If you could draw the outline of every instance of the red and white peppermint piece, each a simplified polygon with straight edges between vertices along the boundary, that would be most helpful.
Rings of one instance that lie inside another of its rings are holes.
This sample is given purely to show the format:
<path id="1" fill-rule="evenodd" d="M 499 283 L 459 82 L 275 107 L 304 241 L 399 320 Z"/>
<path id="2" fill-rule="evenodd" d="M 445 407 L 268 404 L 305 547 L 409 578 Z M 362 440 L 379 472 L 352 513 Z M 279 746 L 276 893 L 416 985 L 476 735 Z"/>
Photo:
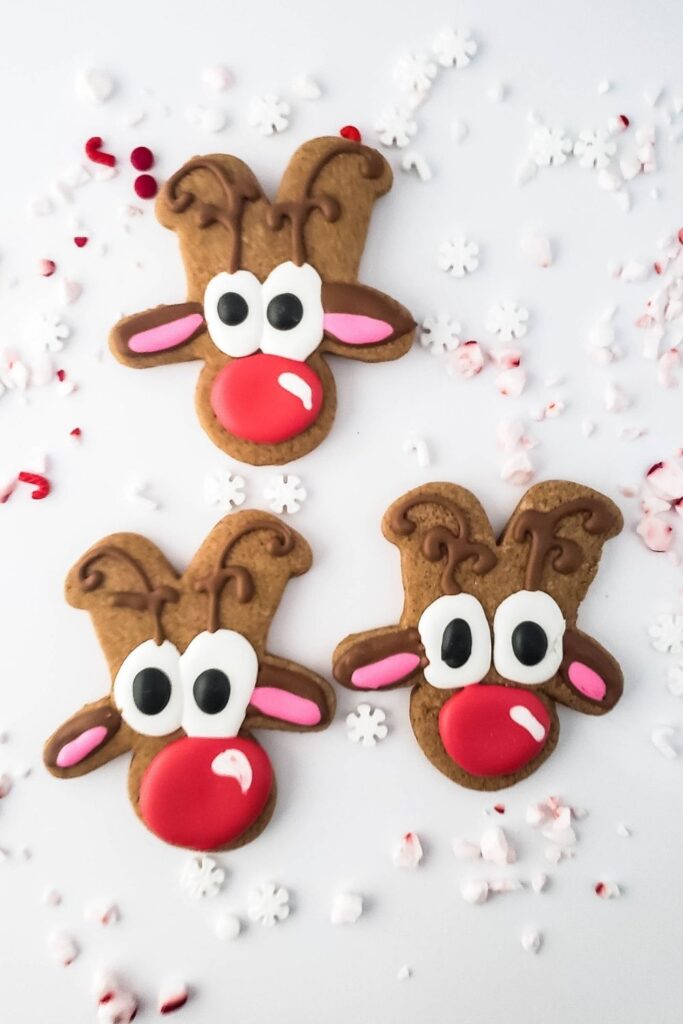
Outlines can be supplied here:
<path id="1" fill-rule="evenodd" d="M 407 869 L 416 869 L 423 858 L 423 850 L 421 842 L 418 835 L 413 832 L 407 832 L 402 837 L 391 856 L 395 867 Z"/>
<path id="2" fill-rule="evenodd" d="M 183 1007 L 187 1002 L 189 998 L 189 990 L 187 984 L 180 980 L 172 979 L 164 983 L 159 993 L 158 1008 L 160 1015 L 166 1015 L 172 1013 Z"/>

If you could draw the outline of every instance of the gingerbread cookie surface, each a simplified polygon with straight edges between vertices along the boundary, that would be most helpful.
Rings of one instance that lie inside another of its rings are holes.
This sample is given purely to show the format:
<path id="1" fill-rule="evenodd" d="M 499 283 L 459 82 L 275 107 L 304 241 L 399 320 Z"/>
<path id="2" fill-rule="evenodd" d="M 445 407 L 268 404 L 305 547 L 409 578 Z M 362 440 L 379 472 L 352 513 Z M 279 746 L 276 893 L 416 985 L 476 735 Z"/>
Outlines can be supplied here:
<path id="1" fill-rule="evenodd" d="M 596 572 L 603 544 L 622 530 L 622 515 L 612 501 L 587 487 L 564 481 L 547 481 L 527 490 L 497 541 L 483 508 L 471 492 L 448 482 L 425 485 L 406 494 L 389 508 L 383 519 L 383 534 L 400 549 L 405 604 L 399 625 L 350 636 L 339 645 L 333 658 L 335 679 L 350 688 L 369 692 L 411 685 L 410 718 L 416 738 L 426 756 L 445 775 L 467 788 L 495 791 L 530 776 L 551 755 L 560 734 L 556 702 L 593 716 L 608 712 L 621 696 L 623 681 L 619 665 L 603 647 L 576 627 L 577 610 Z"/>
<path id="2" fill-rule="evenodd" d="M 132 752 L 128 780 L 130 798 L 137 815 L 154 834 L 171 844 L 198 850 L 225 850 L 246 844 L 263 830 L 275 804 L 275 776 L 267 754 L 251 735 L 252 729 L 319 730 L 329 725 L 336 704 L 330 684 L 306 668 L 266 652 L 267 631 L 289 578 L 307 572 L 311 561 L 310 548 L 300 535 L 266 512 L 240 511 L 221 520 L 205 540 L 185 572 L 180 576 L 152 542 L 137 534 L 113 534 L 90 548 L 69 574 L 66 583 L 67 602 L 89 612 L 111 670 L 111 694 L 77 712 L 52 735 L 45 745 L 44 760 L 51 773 L 63 779 L 83 775 L 124 753 Z"/>
<path id="3" fill-rule="evenodd" d="M 391 188 L 392 174 L 388 163 L 377 151 L 352 140 L 332 137 L 310 140 L 295 152 L 271 203 L 248 166 L 232 155 L 193 157 L 167 181 L 156 202 L 159 222 L 177 234 L 187 277 L 187 301 L 126 317 L 111 332 L 110 346 L 118 361 L 138 369 L 191 360 L 203 361 L 196 393 L 197 414 L 205 431 L 218 447 L 240 461 L 257 465 L 284 464 L 310 452 L 327 436 L 335 416 L 336 396 L 333 376 L 324 356 L 330 354 L 374 363 L 403 356 L 412 343 L 415 324 L 409 313 L 393 299 L 356 281 L 373 202 Z"/>

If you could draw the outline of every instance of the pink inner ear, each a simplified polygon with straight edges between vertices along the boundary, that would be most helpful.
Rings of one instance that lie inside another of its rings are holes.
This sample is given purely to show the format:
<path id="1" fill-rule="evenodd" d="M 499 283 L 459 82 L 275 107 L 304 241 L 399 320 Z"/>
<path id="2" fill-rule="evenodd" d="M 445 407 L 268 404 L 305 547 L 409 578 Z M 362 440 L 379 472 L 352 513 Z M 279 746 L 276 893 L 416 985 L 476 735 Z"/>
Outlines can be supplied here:
<path id="1" fill-rule="evenodd" d="M 360 689 L 371 690 L 378 689 L 396 683 L 410 674 L 420 663 L 420 657 L 412 652 L 394 654 L 375 662 L 360 667 L 353 671 L 351 678 L 352 684 Z"/>
<path id="2" fill-rule="evenodd" d="M 375 344 L 384 340 L 394 333 L 394 327 L 385 321 L 362 315 L 343 313 L 325 313 L 323 321 L 324 330 L 338 340 L 350 345 L 364 345 Z"/>
<path id="3" fill-rule="evenodd" d="M 271 717 L 287 722 L 304 726 L 313 726 L 319 724 L 321 717 L 320 709 L 316 703 L 308 699 L 279 688 L 263 686 L 255 688 L 250 701 L 250 705 L 257 710 Z"/>
<path id="4" fill-rule="evenodd" d="M 603 700 L 607 690 L 606 684 L 602 678 L 592 669 L 588 666 L 578 661 L 573 661 L 568 668 L 568 677 L 573 686 L 580 692 L 591 699 L 596 700 Z"/>
<path id="5" fill-rule="evenodd" d="M 84 732 L 61 748 L 56 760 L 57 767 L 64 768 L 69 768 L 81 762 L 104 741 L 107 735 L 107 729 L 103 726 L 94 726 Z"/>
<path id="6" fill-rule="evenodd" d="M 132 335 L 128 342 L 128 348 L 135 353 L 144 354 L 154 353 L 174 348 L 186 341 L 204 322 L 203 317 L 197 313 L 192 313 L 173 321 L 156 326 Z"/>

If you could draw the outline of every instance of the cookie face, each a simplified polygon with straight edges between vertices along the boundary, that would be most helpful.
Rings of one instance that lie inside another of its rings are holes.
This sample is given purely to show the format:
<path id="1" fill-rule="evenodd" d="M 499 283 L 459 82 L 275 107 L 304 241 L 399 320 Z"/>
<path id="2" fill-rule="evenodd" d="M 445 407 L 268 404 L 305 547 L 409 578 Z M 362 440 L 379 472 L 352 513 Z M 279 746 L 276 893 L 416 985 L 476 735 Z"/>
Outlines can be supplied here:
<path id="1" fill-rule="evenodd" d="M 335 381 L 324 356 L 330 354 L 374 363 L 403 356 L 412 343 L 415 325 L 409 313 L 393 299 L 356 281 L 373 202 L 391 188 L 391 168 L 377 151 L 345 138 L 319 138 L 306 143 L 294 154 L 272 203 L 247 166 L 231 155 L 194 157 L 169 179 L 157 199 L 157 219 L 177 234 L 187 275 L 187 301 L 126 317 L 113 328 L 109 344 L 118 361 L 140 369 L 193 359 L 203 362 L 195 396 L 199 421 L 213 442 L 232 457 L 255 465 L 284 464 L 316 448 L 330 430 L 336 409 Z"/>
<path id="2" fill-rule="evenodd" d="M 307 669 L 266 652 L 267 631 L 289 577 L 306 573 L 311 561 L 310 549 L 301 536 L 268 513 L 241 511 L 223 519 L 208 536 L 184 574 L 179 575 L 150 541 L 136 534 L 113 534 L 91 548 L 70 572 L 65 586 L 68 603 L 89 611 L 111 670 L 111 694 L 81 710 L 60 727 L 46 743 L 43 760 L 51 773 L 63 779 L 83 775 L 124 753 L 132 753 L 128 782 L 130 799 L 138 816 L 152 833 L 170 844 L 201 851 L 233 849 L 255 838 L 267 824 L 275 804 L 275 775 L 268 755 L 251 735 L 252 729 L 319 730 L 329 725 L 336 704 L 329 684 Z"/>
<path id="3" fill-rule="evenodd" d="M 622 515 L 610 499 L 580 484 L 552 480 L 532 487 L 523 497 L 498 540 L 478 499 L 462 487 L 446 483 L 427 484 L 406 494 L 389 508 L 383 520 L 383 534 L 400 549 L 405 601 L 400 624 L 347 637 L 334 652 L 334 678 L 349 688 L 366 691 L 411 686 L 410 717 L 415 736 L 428 759 L 451 779 L 468 788 L 494 791 L 531 775 L 551 755 L 559 737 L 557 702 L 591 715 L 604 714 L 617 703 L 624 683 L 618 663 L 603 647 L 576 627 L 577 610 L 596 572 L 603 544 L 622 530 Z"/>

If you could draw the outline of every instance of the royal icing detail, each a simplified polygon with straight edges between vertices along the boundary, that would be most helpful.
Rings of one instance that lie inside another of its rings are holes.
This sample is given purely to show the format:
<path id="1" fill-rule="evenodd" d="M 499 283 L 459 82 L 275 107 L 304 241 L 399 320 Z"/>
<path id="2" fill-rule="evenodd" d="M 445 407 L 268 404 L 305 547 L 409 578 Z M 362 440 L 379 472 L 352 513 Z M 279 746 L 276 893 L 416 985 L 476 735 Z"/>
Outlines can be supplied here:
<path id="1" fill-rule="evenodd" d="M 394 329 L 391 324 L 385 321 L 362 315 L 345 313 L 326 313 L 323 322 L 325 331 L 337 339 L 349 345 L 374 345 L 386 339 L 392 334 Z"/>
<path id="2" fill-rule="evenodd" d="M 63 746 L 57 756 L 56 763 L 59 768 L 69 768 L 81 762 L 101 744 L 107 735 L 107 729 L 103 726 L 95 726 L 86 730 L 82 734 Z"/>
<path id="3" fill-rule="evenodd" d="M 274 687 L 261 686 L 254 691 L 250 701 L 252 708 L 281 721 L 306 726 L 314 726 L 320 722 L 321 716 L 319 707 L 312 701 L 305 698 Z"/>
<path id="4" fill-rule="evenodd" d="M 354 686 L 362 690 L 369 690 L 381 688 L 396 682 L 411 674 L 421 664 L 419 655 L 408 653 L 398 653 L 358 668 L 351 674 L 351 680 Z"/>
<path id="5" fill-rule="evenodd" d="M 607 689 L 606 684 L 599 674 L 588 666 L 577 661 L 572 661 L 568 667 L 568 677 L 573 686 L 581 693 L 593 700 L 600 701 L 604 699 Z"/>
<path id="6" fill-rule="evenodd" d="M 503 600 L 496 610 L 493 621 L 494 642 L 493 657 L 495 667 L 501 676 L 512 681 L 528 684 L 542 683 L 556 675 L 562 661 L 563 653 L 562 641 L 566 625 L 563 615 L 556 601 L 548 594 L 540 590 L 532 591 L 523 590 L 512 594 Z"/>
<path id="7" fill-rule="evenodd" d="M 179 319 L 153 327 L 135 334 L 130 338 L 129 345 L 132 352 L 140 354 L 153 354 L 166 351 L 177 347 L 189 339 L 203 325 L 203 317 L 197 313 L 191 313 Z"/>
<path id="8" fill-rule="evenodd" d="M 491 660 L 491 637 L 490 628 L 481 604 L 476 597 L 468 594 L 442 596 L 426 608 L 417 625 L 428 662 L 424 670 L 425 679 L 433 686 L 446 689 L 479 683 L 489 671 Z"/>

